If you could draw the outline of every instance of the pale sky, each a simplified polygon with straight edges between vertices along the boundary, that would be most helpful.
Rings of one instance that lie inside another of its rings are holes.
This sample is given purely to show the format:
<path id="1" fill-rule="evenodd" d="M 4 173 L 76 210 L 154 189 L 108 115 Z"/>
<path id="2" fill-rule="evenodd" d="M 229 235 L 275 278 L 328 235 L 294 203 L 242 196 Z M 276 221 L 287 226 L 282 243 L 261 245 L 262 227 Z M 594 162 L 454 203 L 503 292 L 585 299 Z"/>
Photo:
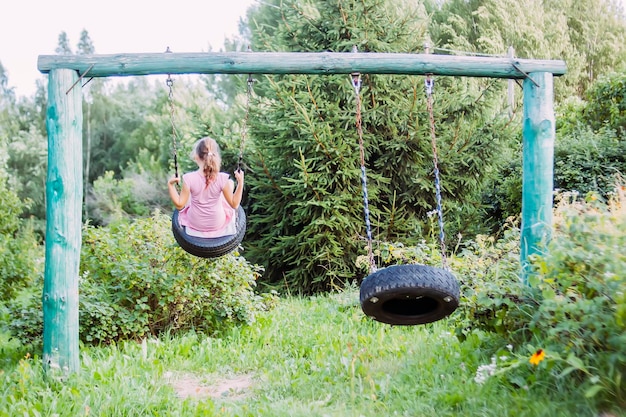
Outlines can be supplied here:
<path id="1" fill-rule="evenodd" d="M 164 52 L 168 46 L 174 52 L 197 52 L 218 51 L 222 48 L 225 36 L 231 38 L 237 35 L 239 20 L 256 0 L 109 0 L 102 2 L 93 2 L 82 0 L 21 0 L 6 2 L 2 7 L 2 21 L 0 25 L 0 61 L 8 73 L 8 87 L 14 87 L 18 96 L 29 96 L 35 92 L 35 81 L 47 77 L 37 70 L 37 56 L 55 54 L 59 35 L 63 30 L 67 33 L 71 47 L 75 52 L 83 29 L 87 30 L 94 45 L 96 54 Z"/>
<path id="2" fill-rule="evenodd" d="M 91 2 L 83 0 L 13 0 L 2 6 L 2 21 L 0 25 L 0 61 L 8 73 L 10 87 L 14 87 L 18 96 L 31 96 L 35 90 L 35 81 L 46 77 L 37 70 L 37 56 L 55 54 L 59 35 L 63 30 L 67 33 L 71 47 L 75 51 L 83 29 L 87 30 L 98 54 L 164 52 L 168 46 L 174 52 L 195 52 L 218 51 L 222 48 L 224 38 L 237 36 L 239 20 L 250 6 L 263 0 L 107 0 L 103 2 Z M 626 0 L 621 1 L 626 9 Z"/>

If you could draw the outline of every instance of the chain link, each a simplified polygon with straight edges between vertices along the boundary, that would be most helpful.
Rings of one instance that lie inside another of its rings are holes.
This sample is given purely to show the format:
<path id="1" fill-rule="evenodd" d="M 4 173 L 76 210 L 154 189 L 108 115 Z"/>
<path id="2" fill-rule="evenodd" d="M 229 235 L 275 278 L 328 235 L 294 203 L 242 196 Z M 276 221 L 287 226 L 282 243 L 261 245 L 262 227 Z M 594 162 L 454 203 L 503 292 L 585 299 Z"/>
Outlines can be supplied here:
<path id="1" fill-rule="evenodd" d="M 238 163 L 238 170 L 242 170 L 243 162 L 244 145 L 247 137 L 248 121 L 249 121 L 250 105 L 253 87 L 254 81 L 250 73 L 247 80 L 247 92 L 246 101 L 245 116 L 243 120 L 241 137 L 240 144 Z"/>
<path id="2" fill-rule="evenodd" d="M 427 106 L 429 114 L 431 142 L 433 154 L 433 158 L 435 183 L 437 211 L 439 230 L 440 228 L 439 239 L 442 261 L 443 268 L 447 270 L 449 269 L 447 260 L 442 205 L 440 180 L 438 164 L 438 158 L 436 142 L 435 123 L 432 99 L 434 85 L 434 81 L 430 75 L 427 75 L 425 81 L 425 85 L 427 97 Z"/>
<path id="3" fill-rule="evenodd" d="M 169 73 L 166 81 L 169 91 L 168 95 L 168 99 L 170 110 L 170 120 L 172 131 L 172 139 L 174 163 L 175 177 L 178 177 L 178 157 L 177 153 L 178 143 L 178 137 L 174 121 L 174 113 L 175 111 L 173 95 L 173 86 L 174 82 Z"/>
<path id="4" fill-rule="evenodd" d="M 370 274 L 376 271 L 376 265 L 373 253 L 373 247 L 368 197 L 364 147 L 363 138 L 361 103 L 360 93 L 361 83 L 361 77 L 359 73 L 352 73 L 351 76 L 352 85 L 355 91 L 356 113 L 356 126 L 359 139 L 359 146 L 361 170 L 361 178 L 364 207 L 364 214 L 366 227 L 367 243 L 368 259 L 370 266 Z"/>

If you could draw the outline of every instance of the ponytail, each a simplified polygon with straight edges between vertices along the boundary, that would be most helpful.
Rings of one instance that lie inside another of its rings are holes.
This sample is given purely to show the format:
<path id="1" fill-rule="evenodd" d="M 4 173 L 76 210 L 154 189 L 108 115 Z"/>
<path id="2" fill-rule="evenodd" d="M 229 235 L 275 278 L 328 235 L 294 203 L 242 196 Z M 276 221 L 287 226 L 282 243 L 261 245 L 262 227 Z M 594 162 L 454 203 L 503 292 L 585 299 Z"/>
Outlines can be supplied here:
<path id="1" fill-rule="evenodd" d="M 203 173 L 205 177 L 207 188 L 210 183 L 216 179 L 221 167 L 221 158 L 219 146 L 213 138 L 205 137 L 198 141 L 195 148 L 195 153 L 204 164 Z"/>

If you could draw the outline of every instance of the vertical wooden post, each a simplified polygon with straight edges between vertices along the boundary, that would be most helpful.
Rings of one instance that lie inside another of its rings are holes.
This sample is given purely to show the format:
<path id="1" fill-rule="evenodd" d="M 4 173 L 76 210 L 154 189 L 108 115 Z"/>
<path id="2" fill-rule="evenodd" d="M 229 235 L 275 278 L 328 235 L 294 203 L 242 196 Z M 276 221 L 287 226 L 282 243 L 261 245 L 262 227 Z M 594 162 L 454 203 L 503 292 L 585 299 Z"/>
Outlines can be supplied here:
<path id="1" fill-rule="evenodd" d="M 48 165 L 46 187 L 47 220 L 45 246 L 45 268 L 43 298 L 43 315 L 44 319 L 43 340 L 43 367 L 48 373 L 65 375 L 79 370 L 78 315 L 78 280 L 81 243 L 81 211 L 83 189 L 82 182 L 82 99 L 80 82 L 71 88 L 78 79 L 76 71 L 68 69 L 56 69 L 49 72 L 47 115 L 46 116 L 48 139 Z"/>
<path id="2" fill-rule="evenodd" d="M 552 231 L 553 175 L 555 128 L 555 118 L 553 100 L 553 74 L 544 72 L 530 73 L 523 83 L 524 104 L 523 123 L 523 174 L 522 197 L 521 252 L 522 275 L 524 283 L 528 284 L 529 265 L 528 257 L 533 254 L 538 253 L 540 244 L 550 239 Z"/>

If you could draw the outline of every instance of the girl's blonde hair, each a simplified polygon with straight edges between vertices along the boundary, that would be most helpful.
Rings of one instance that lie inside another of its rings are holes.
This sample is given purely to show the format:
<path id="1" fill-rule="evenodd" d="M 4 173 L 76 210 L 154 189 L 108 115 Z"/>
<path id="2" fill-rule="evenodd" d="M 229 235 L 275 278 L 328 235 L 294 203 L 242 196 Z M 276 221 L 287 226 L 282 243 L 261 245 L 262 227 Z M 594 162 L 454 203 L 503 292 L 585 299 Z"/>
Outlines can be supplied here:
<path id="1" fill-rule="evenodd" d="M 221 167 L 221 156 L 219 146 L 215 139 L 209 137 L 205 137 L 197 141 L 191 156 L 197 156 L 199 160 L 203 162 L 204 166 L 203 172 L 206 179 L 206 186 L 208 186 L 210 182 L 216 179 Z"/>

